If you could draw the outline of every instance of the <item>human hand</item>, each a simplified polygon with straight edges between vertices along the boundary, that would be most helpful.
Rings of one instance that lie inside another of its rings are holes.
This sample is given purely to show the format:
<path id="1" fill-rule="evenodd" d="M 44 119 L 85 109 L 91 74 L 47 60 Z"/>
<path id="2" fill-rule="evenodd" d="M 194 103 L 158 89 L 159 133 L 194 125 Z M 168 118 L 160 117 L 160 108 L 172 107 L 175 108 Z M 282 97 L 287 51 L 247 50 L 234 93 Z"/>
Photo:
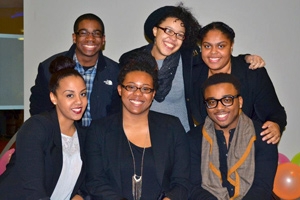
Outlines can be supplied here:
<path id="1" fill-rule="evenodd" d="M 246 55 L 245 58 L 246 63 L 247 63 L 251 64 L 249 65 L 249 69 L 255 70 L 253 69 L 261 68 L 265 66 L 265 62 L 260 56 L 256 55 Z"/>
<path id="2" fill-rule="evenodd" d="M 71 200 L 84 200 L 84 198 L 79 195 L 75 195 Z"/>
<path id="3" fill-rule="evenodd" d="M 280 128 L 278 124 L 274 122 L 270 121 L 267 121 L 263 124 L 262 129 L 263 127 L 264 131 L 262 131 L 260 135 L 263 136 L 262 140 L 265 141 L 267 141 L 268 144 L 275 144 L 279 142 L 281 137 Z"/>

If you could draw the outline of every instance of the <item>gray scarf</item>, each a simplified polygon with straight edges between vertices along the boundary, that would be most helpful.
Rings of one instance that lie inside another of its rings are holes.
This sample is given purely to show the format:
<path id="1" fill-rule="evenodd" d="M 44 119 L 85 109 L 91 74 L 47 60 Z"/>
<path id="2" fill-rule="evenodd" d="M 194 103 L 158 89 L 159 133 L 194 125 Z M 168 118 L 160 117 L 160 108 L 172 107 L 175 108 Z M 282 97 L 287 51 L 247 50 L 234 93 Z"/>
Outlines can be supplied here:
<path id="1" fill-rule="evenodd" d="M 254 126 L 252 120 L 243 113 L 241 112 L 238 123 L 233 136 L 229 150 L 227 162 L 228 168 L 227 180 L 235 187 L 235 192 L 234 196 L 230 198 L 227 189 L 221 185 L 221 173 L 219 169 L 220 164 L 219 161 L 219 151 L 215 133 L 214 122 L 207 116 L 202 132 L 203 134 L 202 146 L 201 163 L 202 185 L 203 188 L 211 193 L 220 200 L 226 200 L 230 199 L 239 200 L 243 198 L 250 188 L 253 182 L 255 165 L 255 156 L 254 141 L 256 140 L 256 136 Z"/>
<path id="2" fill-rule="evenodd" d="M 172 87 L 172 82 L 175 76 L 176 71 L 179 64 L 180 54 L 179 50 L 171 55 L 166 57 L 163 62 L 161 69 L 158 72 L 158 84 L 159 86 L 157 91 L 155 97 L 154 97 L 157 102 L 162 102 L 168 94 L 170 91 Z M 150 44 L 146 46 L 145 50 L 151 52 L 152 48 L 153 48 L 153 44 Z"/>

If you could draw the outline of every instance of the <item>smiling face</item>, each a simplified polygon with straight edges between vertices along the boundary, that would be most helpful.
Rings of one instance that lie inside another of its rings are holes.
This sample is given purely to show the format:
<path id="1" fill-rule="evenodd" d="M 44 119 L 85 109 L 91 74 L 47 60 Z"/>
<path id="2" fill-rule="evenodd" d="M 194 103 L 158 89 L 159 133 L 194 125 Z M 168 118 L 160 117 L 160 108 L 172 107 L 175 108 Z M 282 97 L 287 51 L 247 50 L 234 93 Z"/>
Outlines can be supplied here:
<path id="1" fill-rule="evenodd" d="M 155 42 L 153 48 L 151 52 L 153 56 L 154 56 L 156 60 L 160 60 L 164 59 L 168 56 L 178 51 L 180 48 L 183 42 L 183 40 L 178 39 L 175 34 L 171 36 L 165 33 L 164 30 L 160 29 L 161 28 L 154 27 L 153 30 L 153 34 L 155 38 Z M 176 33 L 179 33 L 184 34 L 185 32 L 185 28 L 182 21 L 176 18 L 172 17 L 167 17 L 162 23 L 158 25 L 163 28 L 168 28 L 172 30 Z"/>
<path id="2" fill-rule="evenodd" d="M 218 104 L 216 108 L 212 108 L 210 109 L 206 108 L 208 115 L 212 120 L 215 124 L 215 128 L 218 130 L 229 131 L 229 130 L 234 128 L 237 126 L 239 113 L 239 109 L 242 108 L 243 101 L 242 97 L 238 96 L 240 97 L 235 98 L 233 104 L 233 105 L 225 107 L 221 102 L 218 102 Z M 221 83 L 209 86 L 205 89 L 204 95 L 205 99 L 213 98 L 216 99 L 220 99 L 226 96 L 234 96 L 238 94 L 238 93 L 233 84 L 227 83 Z"/>
<path id="3" fill-rule="evenodd" d="M 222 31 L 215 29 L 211 29 L 213 30 L 208 31 L 206 35 L 203 38 L 203 40 L 201 44 L 201 53 L 203 61 L 207 64 L 210 70 L 211 74 L 220 73 L 230 73 L 231 71 L 231 54 L 233 46 L 233 44 L 226 35 L 221 32 Z"/>
<path id="4" fill-rule="evenodd" d="M 118 92 L 121 97 L 123 105 L 123 114 L 130 115 L 134 114 L 135 115 L 148 114 L 151 105 L 155 95 L 155 91 L 152 92 L 147 94 L 141 92 L 138 88 L 136 91 L 132 92 L 133 91 L 128 91 L 120 85 L 118 85 Z M 141 71 L 134 71 L 127 73 L 124 80 L 122 84 L 125 86 L 135 86 L 139 88 L 144 87 L 153 88 L 153 78 L 148 73 Z"/>
<path id="5" fill-rule="evenodd" d="M 53 104 L 56 105 L 56 109 L 58 117 L 60 124 L 61 122 L 65 122 L 67 121 L 72 122 L 75 120 L 80 120 L 84 112 L 87 105 L 86 86 L 84 81 L 81 77 L 72 75 L 64 78 L 59 81 L 59 86 L 56 90 L 56 94 L 55 94 L 51 92 L 50 94 L 50 98 Z"/>
<path id="6" fill-rule="evenodd" d="M 98 54 L 99 52 L 102 48 L 105 43 L 105 34 L 101 37 L 95 37 L 91 34 L 85 37 L 80 36 L 75 33 L 74 32 L 72 36 L 73 38 L 73 43 L 76 43 L 76 55 L 81 65 L 86 66 L 93 66 L 96 62 L 98 58 Z M 101 25 L 95 20 L 90 20 L 86 19 L 81 21 L 78 25 L 78 30 L 76 31 L 82 30 L 86 30 L 86 31 L 91 33 L 95 31 L 99 31 L 103 32 Z"/>

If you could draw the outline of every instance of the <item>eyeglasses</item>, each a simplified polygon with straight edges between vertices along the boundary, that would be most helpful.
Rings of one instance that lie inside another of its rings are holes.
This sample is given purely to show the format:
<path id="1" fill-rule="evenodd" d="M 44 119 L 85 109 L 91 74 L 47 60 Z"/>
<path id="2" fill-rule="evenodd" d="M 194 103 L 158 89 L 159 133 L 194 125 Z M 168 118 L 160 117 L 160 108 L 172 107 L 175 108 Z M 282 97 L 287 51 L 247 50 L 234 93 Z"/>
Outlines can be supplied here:
<path id="1" fill-rule="evenodd" d="M 205 103 L 207 108 L 209 109 L 216 108 L 218 106 L 218 102 L 219 102 L 223 103 L 221 104 L 227 107 L 233 105 L 234 101 L 234 99 L 240 96 L 238 93 L 238 95 L 232 96 L 226 96 L 220 99 L 208 99 L 203 102 Z"/>
<path id="2" fill-rule="evenodd" d="M 172 30 L 173 29 L 167 28 L 163 28 L 159 26 L 156 27 L 164 31 L 164 33 L 165 33 L 170 36 L 173 36 L 175 34 L 177 39 L 182 40 L 186 39 L 185 38 L 185 35 L 181 33 L 177 33 Z"/>
<path id="3" fill-rule="evenodd" d="M 91 35 L 95 38 L 102 38 L 103 36 L 102 32 L 99 30 L 98 30 L 91 32 L 86 31 L 88 30 L 82 29 L 77 32 L 74 33 L 80 37 L 87 37 Z"/>
<path id="4" fill-rule="evenodd" d="M 148 87 L 142 86 L 144 87 L 138 87 L 134 85 L 128 85 L 124 86 L 126 85 L 121 85 L 122 87 L 126 89 L 126 90 L 130 92 L 134 92 L 138 90 L 138 89 L 143 93 L 148 94 L 154 91 L 154 89 Z"/>

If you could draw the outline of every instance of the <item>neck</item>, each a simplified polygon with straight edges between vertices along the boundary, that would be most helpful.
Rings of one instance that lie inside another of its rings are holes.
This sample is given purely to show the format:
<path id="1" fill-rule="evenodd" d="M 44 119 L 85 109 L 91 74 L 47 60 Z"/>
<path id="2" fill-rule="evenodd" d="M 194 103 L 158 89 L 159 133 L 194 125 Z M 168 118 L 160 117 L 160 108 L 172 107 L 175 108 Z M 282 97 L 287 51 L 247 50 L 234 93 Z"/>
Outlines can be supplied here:
<path id="1" fill-rule="evenodd" d="M 79 53 L 77 49 L 75 51 L 77 59 L 81 66 L 94 66 L 96 63 L 98 59 L 98 54 L 95 55 L 90 57 L 86 56 L 83 55 Z"/>
<path id="2" fill-rule="evenodd" d="M 157 48 L 155 44 L 154 43 L 152 50 L 151 49 L 151 54 L 155 59 L 156 60 L 164 60 L 167 56 L 161 54 Z"/>
<path id="3" fill-rule="evenodd" d="M 61 133 L 62 133 L 69 136 L 73 136 L 74 132 L 75 132 L 76 128 L 74 124 L 74 121 L 72 120 L 60 119 L 60 118 L 58 119 Z"/>
<path id="4" fill-rule="evenodd" d="M 142 115 L 133 116 L 131 113 L 129 116 L 123 113 L 123 128 L 127 138 L 130 142 L 142 148 L 151 146 L 151 142 L 149 134 L 149 128 L 148 119 L 148 115 L 140 116 Z"/>
<path id="5" fill-rule="evenodd" d="M 220 73 L 224 73 L 231 74 L 231 63 L 229 62 L 225 67 L 218 69 L 213 69 L 209 68 L 208 77 L 209 77 L 215 74 Z"/>

